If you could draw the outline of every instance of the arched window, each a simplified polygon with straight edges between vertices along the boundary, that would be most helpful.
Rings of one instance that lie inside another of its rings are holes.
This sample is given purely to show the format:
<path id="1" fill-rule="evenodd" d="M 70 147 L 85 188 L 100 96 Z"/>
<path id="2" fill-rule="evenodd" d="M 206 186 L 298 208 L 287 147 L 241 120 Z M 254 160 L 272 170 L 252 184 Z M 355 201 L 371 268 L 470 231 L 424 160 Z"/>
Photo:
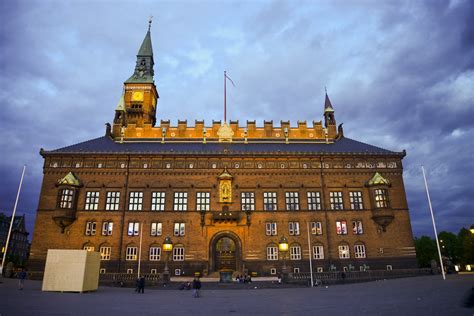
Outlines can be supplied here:
<path id="1" fill-rule="evenodd" d="M 290 260 L 301 260 L 302 257 L 301 252 L 301 247 L 300 245 L 295 243 L 290 246 Z"/>
<path id="2" fill-rule="evenodd" d="M 138 247 L 133 244 L 131 244 L 126 247 L 126 255 L 125 259 L 128 261 L 136 261 L 138 258 Z"/>
<path id="3" fill-rule="evenodd" d="M 159 261 L 161 258 L 161 249 L 160 245 L 156 244 L 154 244 L 150 246 L 149 251 L 149 260 L 152 261 Z"/>
<path id="4" fill-rule="evenodd" d="M 365 245 L 361 243 L 356 243 L 354 247 L 354 254 L 355 258 L 366 258 L 366 250 Z"/>
<path id="5" fill-rule="evenodd" d="M 105 243 L 103 244 L 101 244 L 99 249 L 101 256 L 101 260 L 110 260 L 111 256 L 111 247 L 109 244 Z"/>
<path id="6" fill-rule="evenodd" d="M 338 247 L 339 257 L 341 259 L 349 259 L 350 257 L 350 250 L 349 245 L 345 243 L 341 243 Z"/>
<path id="7" fill-rule="evenodd" d="M 324 248 L 322 244 L 316 244 L 312 246 L 313 255 L 313 259 L 319 260 L 324 259 Z"/>
<path id="8" fill-rule="evenodd" d="M 85 250 L 90 251 L 94 251 L 95 249 L 94 245 L 92 243 L 88 242 L 84 244 L 82 248 Z"/>
<path id="9" fill-rule="evenodd" d="M 271 261 L 278 260 L 278 247 L 277 245 L 272 243 L 272 244 L 267 245 L 266 249 L 267 255 L 267 260 Z"/>
<path id="10" fill-rule="evenodd" d="M 185 257 L 185 250 L 184 245 L 178 244 L 173 249 L 173 261 L 184 261 Z"/>

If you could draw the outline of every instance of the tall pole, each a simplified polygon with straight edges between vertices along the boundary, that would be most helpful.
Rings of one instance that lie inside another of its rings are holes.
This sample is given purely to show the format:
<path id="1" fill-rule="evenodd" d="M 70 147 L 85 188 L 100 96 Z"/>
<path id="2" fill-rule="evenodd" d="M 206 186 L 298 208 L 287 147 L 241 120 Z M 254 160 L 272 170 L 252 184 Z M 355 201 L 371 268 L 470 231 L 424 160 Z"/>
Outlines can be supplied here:
<path id="1" fill-rule="evenodd" d="M 439 257 L 441 268 L 442 275 L 444 280 L 446 279 L 444 269 L 439 242 L 438 240 L 438 236 L 435 221 L 432 206 L 427 183 L 424 167 L 422 165 L 421 167 L 422 171 L 424 180 L 427 197 L 431 214 L 431 215 L 436 241 Z"/>
<path id="2" fill-rule="evenodd" d="M 311 281 L 311 287 L 313 287 L 314 286 L 313 281 L 313 276 L 312 259 L 311 247 L 310 238 L 310 233 L 309 222 L 307 222 L 307 234 L 308 240 L 309 258 L 310 273 Z"/>
<path id="3" fill-rule="evenodd" d="M 226 71 L 224 71 L 224 123 L 226 123 L 226 84 L 227 78 Z"/>
<path id="4" fill-rule="evenodd" d="M 137 271 L 138 275 L 138 278 L 140 278 L 141 262 L 141 258 L 142 242 L 142 236 L 143 228 L 141 226 L 145 225 L 144 224 L 143 222 L 143 225 L 140 226 L 140 235 L 139 245 L 138 262 L 138 267 Z"/>
<path id="5" fill-rule="evenodd" d="M 25 166 L 24 164 L 22 174 L 19 186 L 17 193 L 16 200 L 14 206 L 13 213 L 11 219 L 8 233 L 6 242 L 5 249 L 2 260 L 2 263 L 0 267 L 0 272 L 3 276 L 3 269 L 5 262 L 8 250 L 9 241 L 11 236 L 12 227 L 13 225 L 17 207 L 20 193 L 24 176 L 26 168 L 26 164 Z"/>

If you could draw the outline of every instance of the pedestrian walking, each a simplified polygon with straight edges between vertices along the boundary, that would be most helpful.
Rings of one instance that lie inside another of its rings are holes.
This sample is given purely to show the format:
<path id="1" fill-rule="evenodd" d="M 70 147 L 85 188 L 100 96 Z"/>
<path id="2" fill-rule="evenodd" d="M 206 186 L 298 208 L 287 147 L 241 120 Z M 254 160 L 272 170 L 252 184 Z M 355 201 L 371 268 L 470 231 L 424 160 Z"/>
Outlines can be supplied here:
<path id="1" fill-rule="evenodd" d="M 24 282 L 27 276 L 27 274 L 25 270 L 26 269 L 22 269 L 19 273 L 18 275 L 19 281 L 18 288 L 19 290 L 23 290 L 24 286 Z"/>
<path id="2" fill-rule="evenodd" d="M 201 287 L 201 282 L 199 278 L 197 277 L 195 277 L 193 281 L 193 297 L 197 298 L 200 297 L 200 292 L 199 294 Z"/>
<path id="3" fill-rule="evenodd" d="M 144 294 L 145 282 L 145 277 L 142 275 L 139 279 L 139 286 L 138 293 L 140 293 Z"/>

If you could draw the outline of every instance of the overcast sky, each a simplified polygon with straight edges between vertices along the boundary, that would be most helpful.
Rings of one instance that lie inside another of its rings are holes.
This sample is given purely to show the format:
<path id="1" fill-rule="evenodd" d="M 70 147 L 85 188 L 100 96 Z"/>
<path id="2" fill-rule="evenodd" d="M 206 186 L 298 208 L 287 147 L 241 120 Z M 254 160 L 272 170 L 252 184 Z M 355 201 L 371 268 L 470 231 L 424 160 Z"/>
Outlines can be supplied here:
<path id="1" fill-rule="evenodd" d="M 209 126 L 213 120 L 222 119 L 222 74 L 226 69 L 237 87 L 228 89 L 228 118 L 241 121 L 256 120 L 260 127 L 264 120 L 290 120 L 293 126 L 300 120 L 322 120 L 325 85 L 332 101 L 338 123 L 344 123 L 345 136 L 395 151 L 408 150 L 403 167 L 414 235 L 433 235 L 420 166 L 425 165 L 439 231 L 446 230 L 455 232 L 474 223 L 474 171 L 474 8 L 473 1 L 414 1 L 109 1 L 47 1 L 1 1 L 0 9 L 0 211 L 11 214 L 23 164 L 28 166 L 18 211 L 27 214 L 27 227 L 32 233 L 41 184 L 43 159 L 39 154 L 40 147 L 50 150 L 104 135 L 104 123 L 112 121 L 123 83 L 133 72 L 137 52 L 146 32 L 148 16 L 153 15 L 152 36 L 155 64 L 155 80 L 160 95 L 156 120 L 169 119 L 176 125 L 178 119 L 187 119 L 189 124 L 203 118 Z"/>

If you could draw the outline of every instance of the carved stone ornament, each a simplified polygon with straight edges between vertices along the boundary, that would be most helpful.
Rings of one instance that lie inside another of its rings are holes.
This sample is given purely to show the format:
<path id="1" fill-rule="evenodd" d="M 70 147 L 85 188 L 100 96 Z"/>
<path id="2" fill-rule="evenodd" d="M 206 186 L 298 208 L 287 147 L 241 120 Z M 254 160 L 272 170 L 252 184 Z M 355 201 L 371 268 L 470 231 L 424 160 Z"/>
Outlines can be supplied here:
<path id="1" fill-rule="evenodd" d="M 229 125 L 225 122 L 224 124 L 220 126 L 219 131 L 218 129 L 217 134 L 219 137 L 219 142 L 232 142 L 232 138 L 234 134 L 233 130 L 231 129 Z"/>
<path id="2" fill-rule="evenodd" d="M 232 179 L 233 179 L 232 175 L 228 172 L 226 168 L 225 169 L 219 176 L 219 202 L 222 203 L 232 203 Z"/>

